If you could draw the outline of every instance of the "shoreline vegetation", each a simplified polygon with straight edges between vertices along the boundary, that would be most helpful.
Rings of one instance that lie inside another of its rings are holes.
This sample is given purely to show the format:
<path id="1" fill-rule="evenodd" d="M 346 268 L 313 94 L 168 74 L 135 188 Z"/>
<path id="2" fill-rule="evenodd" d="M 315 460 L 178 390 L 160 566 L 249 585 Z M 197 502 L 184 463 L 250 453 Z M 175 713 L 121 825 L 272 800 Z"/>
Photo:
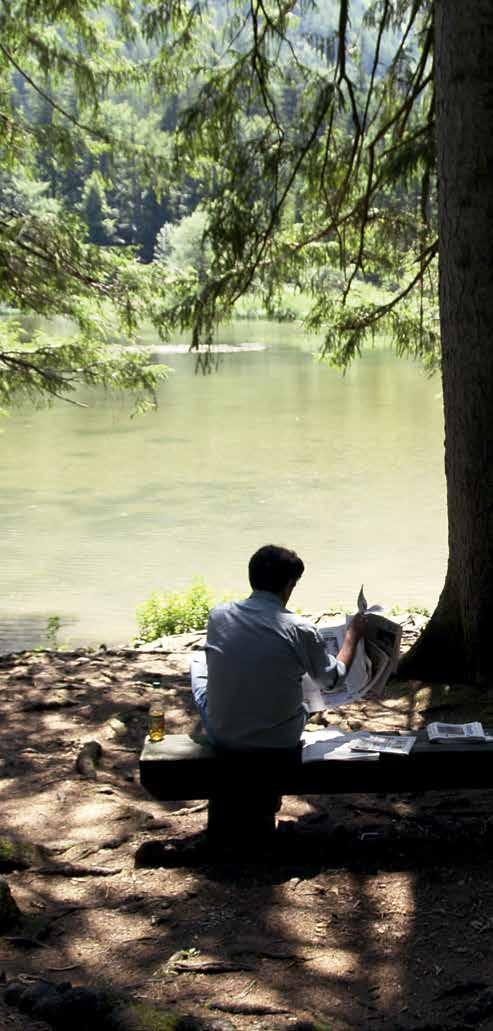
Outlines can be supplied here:
<path id="1" fill-rule="evenodd" d="M 150 645 L 161 638 L 183 633 L 206 629 L 209 612 L 215 605 L 232 599 L 231 595 L 216 596 L 202 578 L 197 578 L 184 592 L 170 592 L 154 591 L 146 602 L 138 606 L 137 613 L 138 636 L 133 641 L 138 646 L 144 644 Z M 397 604 L 387 610 L 391 616 L 405 623 L 408 619 L 418 617 L 420 628 L 425 625 L 430 614 L 426 607 L 417 605 L 409 606 L 403 611 Z M 333 617 L 350 614 L 352 611 L 341 605 L 330 605 L 320 613 L 307 612 L 297 609 L 298 614 L 310 619 L 316 624 Z"/>
<path id="2" fill-rule="evenodd" d="M 253 291 L 243 296 L 236 302 L 231 318 L 233 322 L 251 321 L 292 322 L 305 323 L 313 301 L 307 292 L 287 283 L 280 291 L 277 300 L 269 308 L 259 291 Z M 350 304 L 382 304 L 391 299 L 392 293 L 377 285 L 359 278 L 354 286 Z M 148 342 L 149 329 L 145 329 L 145 340 L 140 333 L 139 344 L 132 343 L 125 349 L 138 351 L 144 346 L 148 346 L 153 352 L 162 354 L 187 353 L 189 349 L 189 344 L 165 342 L 153 344 Z M 213 343 L 212 350 L 218 353 L 233 353 L 239 351 L 256 351 L 265 349 L 265 343 L 253 341 L 238 345 L 223 345 L 218 342 Z M 23 319 L 23 311 L 0 304 L 0 319 L 16 321 Z M 327 287 L 327 295 L 336 298 L 339 292 L 339 286 L 329 280 Z M 56 316 L 54 320 L 44 320 L 47 324 L 65 322 L 69 325 L 69 321 Z M 314 335 L 311 330 L 307 329 L 307 335 Z M 27 330 L 28 336 L 32 331 L 30 325 Z M 33 320 L 29 317 L 29 323 Z"/>
<path id="3" fill-rule="evenodd" d="M 64 636 L 65 623 L 61 616 L 53 615 L 48 618 L 41 643 L 24 647 L 0 650 L 0 660 L 18 656 L 47 653 L 92 655 L 101 652 L 131 651 L 160 649 L 189 636 L 203 635 L 206 629 L 209 611 L 214 605 L 241 597 L 241 593 L 216 596 L 203 580 L 195 580 L 188 589 L 182 592 L 168 592 L 154 591 L 146 601 L 137 607 L 137 632 L 128 643 L 101 643 L 76 642 Z M 424 629 L 430 615 L 428 608 L 417 604 L 404 607 L 396 604 L 385 610 L 387 614 L 415 636 Z M 295 612 L 317 625 L 352 614 L 352 610 L 340 604 L 329 605 L 319 611 L 296 608 Z"/>

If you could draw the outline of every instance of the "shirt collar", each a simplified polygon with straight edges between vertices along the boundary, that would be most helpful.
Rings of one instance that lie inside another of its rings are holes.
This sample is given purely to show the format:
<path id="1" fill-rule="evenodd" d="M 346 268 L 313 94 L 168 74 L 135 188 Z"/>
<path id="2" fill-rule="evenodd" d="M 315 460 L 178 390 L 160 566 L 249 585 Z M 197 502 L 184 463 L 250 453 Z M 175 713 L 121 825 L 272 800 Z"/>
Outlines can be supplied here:
<path id="1" fill-rule="evenodd" d="M 253 590 L 249 600 L 253 600 L 263 605 L 284 610 L 285 607 L 278 595 L 272 592 L 263 590 Z"/>

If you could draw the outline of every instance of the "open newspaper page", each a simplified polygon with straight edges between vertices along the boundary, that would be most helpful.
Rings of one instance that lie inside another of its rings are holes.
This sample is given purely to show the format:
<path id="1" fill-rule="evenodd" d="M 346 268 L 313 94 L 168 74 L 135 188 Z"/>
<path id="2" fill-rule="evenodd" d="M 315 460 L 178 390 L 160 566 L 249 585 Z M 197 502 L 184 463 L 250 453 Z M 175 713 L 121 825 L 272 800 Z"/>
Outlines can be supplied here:
<path id="1" fill-rule="evenodd" d="M 310 713 L 345 704 L 356 698 L 360 697 L 371 677 L 371 663 L 366 653 L 364 640 L 360 640 L 357 645 L 355 657 L 345 678 L 339 678 L 334 688 L 328 688 L 321 682 L 312 678 L 306 673 L 302 680 L 303 692 L 303 699 Z M 329 626 L 317 627 L 319 634 L 323 637 L 326 650 L 328 655 L 337 656 L 341 648 L 347 628 L 347 620 L 343 623 L 339 622 Z"/>
<path id="2" fill-rule="evenodd" d="M 345 733 L 336 728 L 326 728 L 326 729 L 314 732 L 304 732 L 301 739 L 302 745 L 302 763 L 322 761 L 376 761 L 379 757 L 379 751 L 353 751 L 351 747 L 353 742 L 362 737 L 355 732 Z"/>
<path id="3" fill-rule="evenodd" d="M 381 753 L 388 753 L 405 756 L 409 755 L 416 740 L 416 735 L 380 735 L 362 731 L 345 733 L 338 728 L 330 727 L 319 731 L 311 732 L 304 732 L 301 739 L 302 745 L 302 763 L 325 761 L 376 761 Z"/>
<path id="4" fill-rule="evenodd" d="M 345 677 L 339 679 L 334 688 L 329 688 L 307 675 L 303 677 L 303 699 L 310 713 L 351 703 L 365 696 L 371 691 L 375 693 L 381 692 L 390 675 L 396 670 L 399 656 L 402 631 L 400 625 L 389 619 L 377 605 L 368 610 L 362 588 L 358 598 L 358 611 L 365 613 L 367 617 L 367 631 L 366 638 L 359 641 L 353 661 Z M 327 653 L 337 657 L 341 647 L 351 617 L 346 617 L 344 622 L 338 621 L 326 626 L 318 626 L 317 630 L 324 639 Z"/>
<path id="5" fill-rule="evenodd" d="M 367 611 L 367 628 L 366 643 L 374 645 L 389 658 L 389 666 L 388 675 L 396 671 L 399 659 L 402 630 L 401 626 L 397 623 L 391 620 L 375 608 Z"/>

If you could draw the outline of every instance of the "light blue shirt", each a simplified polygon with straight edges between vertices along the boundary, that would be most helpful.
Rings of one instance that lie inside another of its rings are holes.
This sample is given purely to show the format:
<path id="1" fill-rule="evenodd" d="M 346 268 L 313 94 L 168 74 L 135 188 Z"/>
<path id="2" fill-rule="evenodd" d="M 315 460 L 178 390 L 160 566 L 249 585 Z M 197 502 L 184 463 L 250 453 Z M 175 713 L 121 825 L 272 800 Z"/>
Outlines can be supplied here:
<path id="1" fill-rule="evenodd" d="M 254 591 L 247 600 L 219 605 L 211 611 L 208 624 L 206 647 L 208 675 L 207 704 L 207 724 L 216 743 L 233 748 L 288 748 L 297 746 L 305 723 L 306 715 L 302 695 L 302 676 L 306 673 L 327 687 L 333 686 L 339 677 L 346 674 L 345 665 L 326 652 L 323 639 L 308 621 L 286 609 L 277 595 L 266 591 Z"/>

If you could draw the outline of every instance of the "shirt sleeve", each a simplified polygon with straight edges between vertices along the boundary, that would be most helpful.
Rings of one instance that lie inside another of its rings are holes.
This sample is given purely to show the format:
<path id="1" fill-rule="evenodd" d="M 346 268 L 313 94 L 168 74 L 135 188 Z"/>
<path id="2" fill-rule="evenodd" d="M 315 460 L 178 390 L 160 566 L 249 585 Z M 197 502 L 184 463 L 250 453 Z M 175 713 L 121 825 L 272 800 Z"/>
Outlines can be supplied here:
<path id="1" fill-rule="evenodd" d="M 314 627 L 306 626 L 304 636 L 304 641 L 307 660 L 306 672 L 315 680 L 327 687 L 335 686 L 338 679 L 344 677 L 347 671 L 345 663 L 341 661 L 326 651 L 324 640 Z"/>

